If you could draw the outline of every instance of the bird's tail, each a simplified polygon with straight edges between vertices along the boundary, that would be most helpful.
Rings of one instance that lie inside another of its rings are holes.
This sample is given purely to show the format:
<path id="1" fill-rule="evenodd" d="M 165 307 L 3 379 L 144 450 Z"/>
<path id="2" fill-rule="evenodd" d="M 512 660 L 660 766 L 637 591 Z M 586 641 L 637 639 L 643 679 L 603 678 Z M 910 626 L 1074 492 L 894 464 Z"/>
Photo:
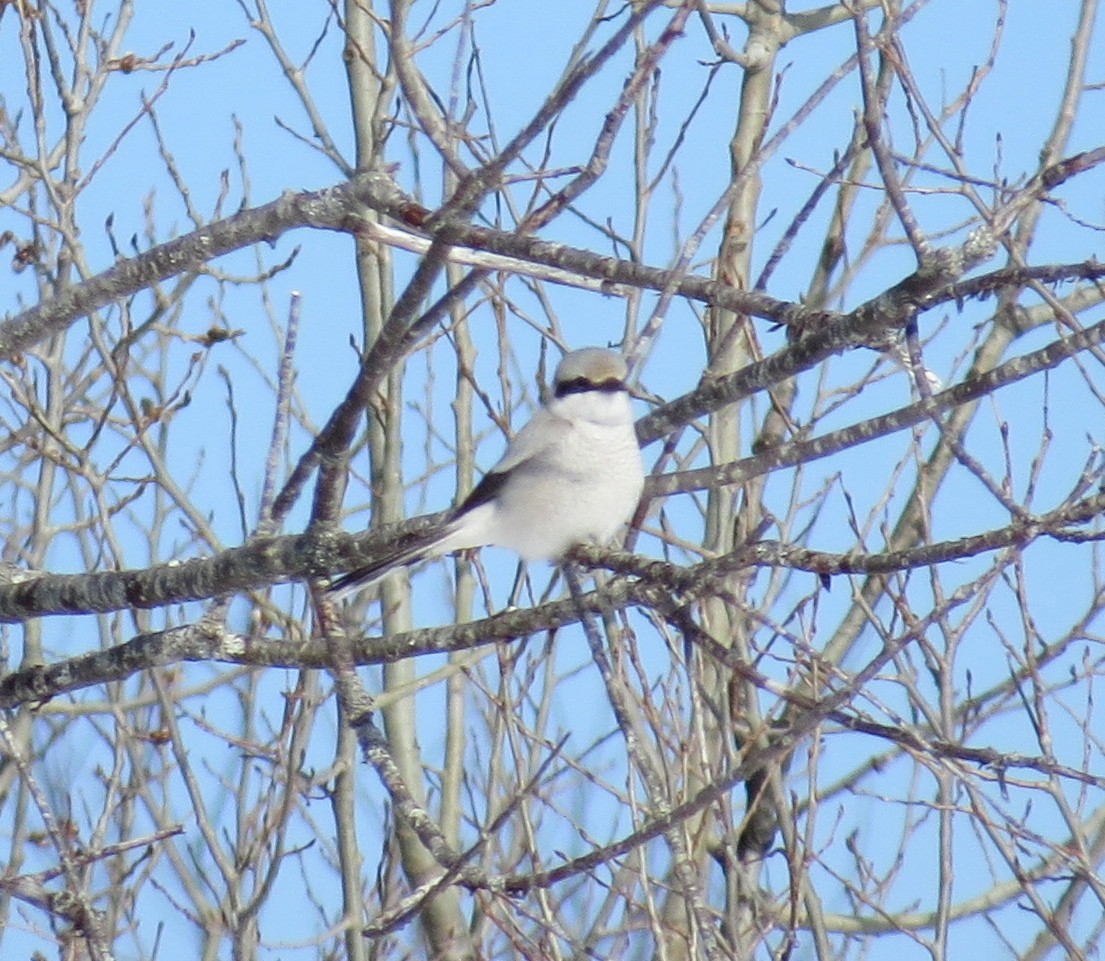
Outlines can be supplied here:
<path id="1" fill-rule="evenodd" d="M 369 586 L 381 580 L 394 570 L 413 565 L 446 552 L 441 549 L 442 544 L 452 533 L 452 525 L 446 525 L 444 529 L 440 529 L 411 543 L 409 538 L 371 563 L 348 572 L 332 580 L 327 588 L 327 592 L 333 594 L 343 594 L 355 589 Z"/>

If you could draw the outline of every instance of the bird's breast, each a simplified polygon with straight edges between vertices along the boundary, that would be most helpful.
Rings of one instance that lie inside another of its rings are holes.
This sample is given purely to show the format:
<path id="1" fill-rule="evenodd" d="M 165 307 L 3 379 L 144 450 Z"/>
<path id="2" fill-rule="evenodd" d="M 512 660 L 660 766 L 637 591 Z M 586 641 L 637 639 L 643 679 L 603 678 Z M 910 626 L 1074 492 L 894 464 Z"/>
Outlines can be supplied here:
<path id="1" fill-rule="evenodd" d="M 526 560 L 556 559 L 577 543 L 610 541 L 631 516 L 640 498 L 643 486 L 643 471 L 639 447 L 631 424 L 617 425 L 578 423 L 561 441 L 524 466 L 510 484 L 504 487 L 496 510 L 494 543 L 513 549 Z"/>

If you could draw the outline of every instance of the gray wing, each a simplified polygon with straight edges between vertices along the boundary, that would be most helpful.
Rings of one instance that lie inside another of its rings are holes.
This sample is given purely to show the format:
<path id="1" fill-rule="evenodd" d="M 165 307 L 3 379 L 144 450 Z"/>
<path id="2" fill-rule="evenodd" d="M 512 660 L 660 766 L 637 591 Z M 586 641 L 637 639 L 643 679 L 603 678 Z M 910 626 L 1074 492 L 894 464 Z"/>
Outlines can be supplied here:
<path id="1" fill-rule="evenodd" d="M 459 516 L 493 499 L 505 483 L 511 471 L 520 465 L 539 456 L 547 449 L 558 444 L 571 429 L 569 422 L 552 414 L 542 407 L 533 417 L 512 439 L 502 457 L 483 477 L 458 508 L 454 516 Z"/>

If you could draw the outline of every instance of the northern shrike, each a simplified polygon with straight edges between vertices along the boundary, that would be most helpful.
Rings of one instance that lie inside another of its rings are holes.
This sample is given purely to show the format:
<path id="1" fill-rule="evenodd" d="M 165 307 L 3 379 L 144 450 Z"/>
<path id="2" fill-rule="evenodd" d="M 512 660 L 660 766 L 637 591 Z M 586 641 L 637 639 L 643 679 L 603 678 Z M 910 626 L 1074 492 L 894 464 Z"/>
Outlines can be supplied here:
<path id="1" fill-rule="evenodd" d="M 335 593 L 375 582 L 396 568 L 466 548 L 494 545 L 512 549 L 526 561 L 559 559 L 571 546 L 586 542 L 609 542 L 637 508 L 644 484 L 644 472 L 626 384 L 627 364 L 621 354 L 598 348 L 584 348 L 565 355 L 556 370 L 552 397 L 511 440 L 504 455 L 426 541 L 337 578 L 329 587 Z"/>

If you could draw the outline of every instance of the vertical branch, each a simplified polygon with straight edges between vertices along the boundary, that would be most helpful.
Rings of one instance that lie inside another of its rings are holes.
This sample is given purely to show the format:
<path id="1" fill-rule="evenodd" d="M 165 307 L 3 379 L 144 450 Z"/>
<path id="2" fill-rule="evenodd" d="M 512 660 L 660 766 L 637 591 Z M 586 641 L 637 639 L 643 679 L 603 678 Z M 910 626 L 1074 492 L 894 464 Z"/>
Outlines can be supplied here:
<path id="1" fill-rule="evenodd" d="M 569 564 L 562 568 L 574 600 L 579 607 L 581 624 L 632 764 L 632 769 L 639 773 L 648 793 L 649 814 L 662 819 L 670 813 L 672 804 L 659 769 L 642 734 L 626 697 L 623 683 L 615 674 L 608 658 L 595 620 L 583 603 L 583 590 L 577 570 Z M 664 947 L 670 952 L 690 952 L 691 945 L 700 942 L 709 961 L 725 957 L 718 939 L 715 923 L 704 902 L 701 878 L 702 869 L 697 852 L 687 846 L 686 837 L 692 826 L 688 824 L 678 824 L 663 832 L 672 852 L 673 871 L 679 886 L 679 902 L 686 910 L 692 925 L 678 923 L 670 908 L 676 899 L 670 897 L 664 915 L 674 931 L 680 931 L 682 937 L 673 939 Z"/>
<path id="2" fill-rule="evenodd" d="M 404 293 L 404 303 L 391 304 L 390 261 L 384 248 L 358 238 L 358 269 L 364 314 L 365 342 L 371 353 L 406 326 L 430 281 L 445 264 L 432 248 L 418 268 L 416 278 Z M 402 465 L 402 364 L 389 370 L 376 415 L 368 418 L 374 525 L 401 519 L 405 513 Z M 358 169 L 365 169 L 378 161 L 382 147 L 378 139 L 381 85 L 375 60 L 374 27 L 366 0 L 351 0 L 346 4 L 347 60 L 358 151 Z M 414 698 L 403 696 L 383 708 L 384 724 L 391 756 L 416 805 L 427 808 Z M 419 917 L 435 957 L 464 959 L 473 955 L 456 888 L 448 886 L 426 904 Z M 434 114 L 424 100 L 412 53 L 406 46 L 406 0 L 393 0 L 391 28 L 392 64 L 406 93 L 423 106 L 427 123 Z M 396 819 L 396 832 L 404 871 L 415 888 L 435 878 L 442 869 L 413 826 L 401 813 Z M 390 635 L 411 627 L 410 589 L 405 578 L 387 578 L 380 587 L 384 629 Z M 383 684 L 385 691 L 406 687 L 416 679 L 416 662 L 407 660 L 384 665 Z M 337 495 L 325 514 L 336 517 Z M 447 132 L 435 124 L 430 126 L 444 138 Z M 320 486 L 327 480 L 327 469 L 320 474 Z"/>
<path id="3" fill-rule="evenodd" d="M 948 443 L 937 444 L 924 462 L 887 539 L 887 550 L 901 550 L 918 543 L 925 534 L 925 518 L 930 504 L 944 483 L 955 460 L 955 452 Z M 1072 56 L 1061 99 L 1064 108 L 1056 112 L 1056 120 L 1040 154 L 1040 170 L 1062 155 L 1068 144 L 1072 126 L 1073 106 L 1084 96 L 1086 59 L 1097 5 L 1096 0 L 1084 0 L 1072 44 Z M 995 368 L 1019 333 L 1013 320 L 1017 313 L 1017 301 L 1021 294 L 1019 286 L 1001 291 L 994 312 L 995 322 L 990 326 L 984 340 L 976 349 L 963 379 L 969 381 Z M 867 611 L 875 606 L 882 594 L 884 582 L 881 578 L 866 578 L 860 589 L 861 603 L 852 607 L 824 648 L 824 657 L 835 663 L 842 663 L 868 622 Z M 1012 237 L 1013 250 L 1009 261 L 1020 264 L 1035 236 L 1035 229 L 1045 205 L 1034 201 L 1018 218 Z M 942 438 L 963 438 L 979 408 L 976 401 L 953 409 L 943 425 Z"/>
<path id="4" fill-rule="evenodd" d="M 455 847 L 459 842 L 462 815 L 461 796 L 464 780 L 467 741 L 465 700 L 468 682 L 465 672 L 457 671 L 446 682 L 445 699 L 445 752 L 442 774 L 440 811 L 442 831 Z M 456 498 L 459 503 L 472 488 L 476 471 L 475 454 L 475 435 L 473 411 L 476 350 L 459 303 L 453 313 L 456 372 L 456 391 L 452 406 L 456 440 Z M 456 580 L 453 611 L 458 624 L 472 619 L 476 580 L 470 563 L 459 556 L 455 564 Z M 446 273 L 450 286 L 460 279 L 460 270 L 451 264 Z M 465 656 L 462 652 L 450 653 L 450 663 L 461 664 Z"/>
<path id="5" fill-rule="evenodd" d="M 265 467 L 259 505 L 259 520 L 257 531 L 262 536 L 275 532 L 275 521 L 272 515 L 279 466 L 282 462 L 282 452 L 290 429 L 292 396 L 294 385 L 294 356 L 299 333 L 301 310 L 301 294 L 293 290 L 290 300 L 283 348 L 281 352 L 277 378 L 277 388 L 272 431 Z"/>
<path id="6" fill-rule="evenodd" d="M 875 44 L 869 32 L 866 10 L 863 6 L 852 4 L 859 57 L 859 66 L 864 107 L 863 121 L 867 136 L 868 147 L 873 155 L 889 200 L 921 266 L 928 260 L 929 245 L 906 198 L 892 153 L 884 135 L 885 108 L 889 87 L 893 79 L 893 70 L 880 69 L 877 74 L 872 71 L 871 59 L 875 50 Z M 883 29 L 888 32 L 895 30 L 897 6 L 895 2 L 887 12 Z"/>
<path id="7" fill-rule="evenodd" d="M 0 743 L 7 758 L 14 764 L 36 807 L 51 845 L 57 854 L 66 883 L 66 896 L 53 898 L 53 908 L 57 914 L 73 925 L 73 934 L 81 936 L 92 961 L 112 961 L 111 937 L 102 928 L 102 919 L 94 908 L 74 859 L 68 832 L 57 821 L 45 794 L 39 785 L 5 718 L 0 718 Z"/>
<path id="8" fill-rule="evenodd" d="M 786 32 L 780 5 L 758 0 L 746 6 L 745 22 L 748 32 L 742 56 L 743 66 L 735 128 L 729 143 L 731 185 L 722 240 L 714 273 L 725 282 L 742 289 L 751 289 L 751 265 L 757 214 L 762 187 L 759 174 L 760 154 L 774 105 L 775 63 Z M 739 504 L 725 487 L 708 492 L 703 547 L 723 554 L 754 535 L 762 528 L 762 481 L 753 481 L 744 487 Z M 761 356 L 758 340 L 748 317 L 729 311 L 710 308 L 707 326 L 707 376 L 725 376 Z M 709 661 L 702 662 L 699 679 L 713 703 L 723 704 L 728 690 L 732 715 L 741 724 L 735 728 L 725 723 L 726 711 L 710 721 L 718 739 L 733 739 L 742 747 L 751 732 L 761 729 L 756 690 L 737 678 L 729 679 Z M 738 606 L 751 584 L 747 577 L 734 577 L 729 596 L 739 601 L 735 605 L 720 596 L 709 598 L 701 607 L 705 630 L 731 644 L 741 656 L 750 659 L 751 628 Z M 710 415 L 706 436 L 711 463 L 722 463 L 739 458 L 743 446 L 742 409 L 734 407 Z M 748 950 L 758 937 L 751 919 L 747 914 L 734 918 L 728 935 L 736 953 Z M 755 860 L 745 866 L 742 890 L 750 892 L 755 882 Z M 692 836 L 707 837 L 712 823 L 707 812 L 695 828 Z M 768 809 L 763 792 L 753 791 L 764 811 Z M 764 429 L 781 435 L 783 429 L 768 421 Z M 697 775 L 705 782 L 711 774 L 703 770 Z M 705 858 L 704 847 L 695 856 Z M 784 392 L 779 401 L 787 403 Z"/>

